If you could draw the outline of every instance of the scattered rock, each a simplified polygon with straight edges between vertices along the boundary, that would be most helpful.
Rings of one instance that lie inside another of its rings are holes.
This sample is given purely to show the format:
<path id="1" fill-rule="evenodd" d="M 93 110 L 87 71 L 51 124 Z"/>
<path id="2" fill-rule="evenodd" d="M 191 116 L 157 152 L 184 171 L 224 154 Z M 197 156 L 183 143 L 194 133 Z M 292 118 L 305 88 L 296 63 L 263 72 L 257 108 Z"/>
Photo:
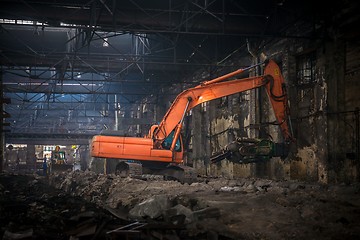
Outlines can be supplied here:
<path id="1" fill-rule="evenodd" d="M 319 215 L 316 210 L 314 206 L 312 205 L 304 205 L 301 209 L 301 217 L 305 219 L 309 219 L 314 218 L 319 216 Z"/>
<path id="2" fill-rule="evenodd" d="M 278 197 L 280 198 L 277 198 L 275 202 L 280 205 L 284 207 L 288 207 L 290 204 L 288 200 L 283 197 Z"/>
<path id="3" fill-rule="evenodd" d="M 240 191 L 241 189 L 240 187 L 236 186 L 230 187 L 232 186 L 223 186 L 225 187 L 221 187 L 219 191 L 228 192 L 234 191 L 235 192 Z"/>
<path id="4" fill-rule="evenodd" d="M 145 201 L 138 204 L 132 209 L 129 212 L 129 217 L 133 219 L 139 219 L 149 217 L 152 219 L 155 219 L 161 216 L 163 212 L 171 207 L 171 202 L 167 195 L 158 195 L 156 196 L 146 200 Z"/>
<path id="5" fill-rule="evenodd" d="M 209 207 L 204 209 L 196 211 L 193 212 L 194 216 L 197 220 L 202 220 L 208 218 L 219 218 L 220 216 L 220 212 L 219 208 L 213 207 Z"/>
<path id="6" fill-rule="evenodd" d="M 252 184 L 250 184 L 246 186 L 243 190 L 247 193 L 253 193 L 257 191 L 257 188 Z"/>
<path id="7" fill-rule="evenodd" d="M 187 224 L 189 224 L 193 222 L 194 220 L 194 215 L 192 211 L 188 208 L 180 204 L 176 205 L 176 206 L 169 209 L 164 212 L 164 217 L 165 221 L 170 222 L 176 225 Z"/>
<path id="8" fill-rule="evenodd" d="M 14 240 L 27 239 L 31 239 L 33 235 L 33 228 L 22 231 L 16 232 L 11 232 L 7 230 L 5 231 L 2 239 L 5 240 Z"/>

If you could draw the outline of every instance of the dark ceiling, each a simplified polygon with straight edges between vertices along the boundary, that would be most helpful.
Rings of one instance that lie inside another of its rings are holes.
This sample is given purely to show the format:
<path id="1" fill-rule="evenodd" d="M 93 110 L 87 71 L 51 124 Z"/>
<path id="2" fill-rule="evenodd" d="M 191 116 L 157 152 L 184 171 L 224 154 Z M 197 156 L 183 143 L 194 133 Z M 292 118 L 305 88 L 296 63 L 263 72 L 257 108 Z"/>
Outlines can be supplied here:
<path id="1" fill-rule="evenodd" d="M 267 41 L 285 38 L 325 39 L 331 37 L 326 30 L 340 18 L 354 18 L 354 3 L 350 4 L 345 1 L 324 4 L 320 1 L 297 1 L 275 0 L 271 1 L 201 0 L 154 0 L 150 1 L 142 0 L 96 0 L 78 1 L 62 0 L 58 1 L 0 0 L 0 57 L 2 90 L 5 98 L 11 98 L 11 103 L 5 105 L 5 112 L 11 115 L 6 120 L 11 126 L 5 127 L 8 142 L 31 138 L 47 139 L 60 138 L 86 139 L 106 128 L 114 128 L 114 113 L 116 109 L 126 113 L 122 116 L 132 118 L 131 114 L 126 114 L 127 109 L 151 94 L 161 99 L 162 89 L 176 83 L 189 81 L 185 78 L 198 69 L 205 68 L 211 72 L 220 67 L 225 68 L 234 66 L 227 65 L 225 59 L 235 54 L 248 56 L 247 43 L 254 43 L 258 45 Z M 359 35 L 351 24 L 342 26 L 344 37 Z M 295 25 L 306 26 L 306 31 L 292 31 Z"/>

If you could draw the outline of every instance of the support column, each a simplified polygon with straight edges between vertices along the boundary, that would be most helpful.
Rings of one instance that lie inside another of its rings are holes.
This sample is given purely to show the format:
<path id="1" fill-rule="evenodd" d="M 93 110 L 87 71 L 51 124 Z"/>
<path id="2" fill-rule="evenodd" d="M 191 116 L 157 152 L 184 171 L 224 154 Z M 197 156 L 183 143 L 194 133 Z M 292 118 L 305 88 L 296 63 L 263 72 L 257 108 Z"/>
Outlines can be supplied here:
<path id="1" fill-rule="evenodd" d="M 3 87 L 2 82 L 3 84 L 2 77 L 2 71 L 0 71 L 0 108 L 0 112 L 2 115 L 0 123 L 0 172 L 4 171 L 3 170 L 4 159 L 5 145 L 5 138 L 3 130 L 4 110 L 3 107 Z"/>
<path id="2" fill-rule="evenodd" d="M 115 109 L 115 119 L 114 130 L 117 131 L 118 131 L 119 127 L 118 129 L 119 122 L 118 119 L 119 115 L 120 107 L 118 103 L 117 95 L 115 93 L 114 97 L 115 107 L 114 105 Z"/>
<path id="3" fill-rule="evenodd" d="M 35 153 L 35 145 L 31 144 L 27 144 L 26 153 L 26 160 L 29 167 L 30 170 L 31 168 L 31 171 L 36 171 L 36 157 L 37 157 Z"/>
<path id="4" fill-rule="evenodd" d="M 339 172 L 344 168 L 345 157 L 343 153 L 345 149 L 343 145 L 342 137 L 345 127 L 345 123 L 337 113 L 344 112 L 345 102 L 345 83 L 344 72 L 345 46 L 338 42 L 326 44 L 326 59 L 328 59 L 326 63 L 326 75 L 328 112 L 336 114 L 329 114 L 327 117 L 327 150 L 325 153 L 324 159 L 329 159 L 329 162 L 319 162 L 321 168 L 324 168 L 322 176 L 323 182 L 332 182 L 341 181 Z"/>
<path id="5" fill-rule="evenodd" d="M 8 98 L 4 98 L 4 91 L 2 77 L 3 77 L 3 73 L 0 69 L 0 112 L 1 116 L 0 123 L 0 171 L 1 173 L 4 169 L 5 155 L 5 134 L 6 130 L 4 128 L 5 126 L 9 126 L 11 124 L 7 123 L 4 123 L 4 119 L 10 117 L 10 115 L 5 111 L 4 104 L 9 103 L 10 103 L 10 99 Z"/>

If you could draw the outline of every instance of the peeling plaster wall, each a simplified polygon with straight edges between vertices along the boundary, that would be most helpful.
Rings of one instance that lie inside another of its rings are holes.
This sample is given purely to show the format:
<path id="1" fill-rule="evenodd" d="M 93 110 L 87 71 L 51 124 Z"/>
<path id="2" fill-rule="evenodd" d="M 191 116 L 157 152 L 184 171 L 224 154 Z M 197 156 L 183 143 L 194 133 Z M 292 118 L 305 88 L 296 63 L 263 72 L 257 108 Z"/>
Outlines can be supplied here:
<path id="1" fill-rule="evenodd" d="M 317 156 L 317 147 L 314 143 L 313 145 L 299 149 L 298 150 L 297 154 L 295 155 L 295 159 L 292 160 L 290 166 L 290 172 L 291 178 L 300 180 L 305 181 L 316 181 L 317 179 L 316 177 L 318 173 L 317 168 L 318 161 Z"/>
<path id="2" fill-rule="evenodd" d="M 344 49 L 344 42 L 294 39 L 270 42 L 262 49 L 262 53 L 274 59 L 279 63 L 288 86 L 292 122 L 295 136 L 297 140 L 293 145 L 289 157 L 284 161 L 278 158 L 274 158 L 265 163 L 247 164 L 235 164 L 226 160 L 214 165 L 210 165 L 203 160 L 203 156 L 196 154 L 192 156 L 197 159 L 195 166 L 204 174 L 212 176 L 221 176 L 229 178 L 248 177 L 258 177 L 274 179 L 295 179 L 313 182 L 353 182 L 359 178 L 359 162 L 355 161 L 358 156 L 358 140 L 354 131 L 356 127 L 356 106 L 359 106 L 359 85 L 357 80 L 358 68 L 360 61 L 352 60 L 353 67 L 344 72 L 344 64 L 350 55 L 354 58 L 354 54 L 346 53 Z M 242 136 L 246 137 L 271 135 L 276 142 L 281 142 L 282 138 L 277 126 L 271 126 L 261 129 L 249 129 L 250 125 L 259 123 L 270 122 L 275 119 L 266 94 L 263 90 L 253 91 L 211 102 L 209 111 L 216 112 L 206 116 L 202 115 L 201 118 L 209 118 L 209 130 L 203 127 L 192 137 L 195 139 L 210 133 L 210 154 L 217 151 L 237 137 Z M 313 63 L 313 83 L 299 85 L 297 64 L 302 57 L 306 57 L 312 53 L 315 57 Z M 343 116 L 342 112 L 353 111 L 351 116 Z M 192 145 L 195 153 L 198 146 Z M 192 118 L 198 118 L 195 112 Z M 352 42 L 352 49 L 357 49 Z M 351 122 L 351 127 L 347 126 Z"/>
<path id="3" fill-rule="evenodd" d="M 287 85 L 291 111 L 292 123 L 297 141 L 292 147 L 292 151 L 286 161 L 277 158 L 273 158 L 266 163 L 254 164 L 255 172 L 255 176 L 276 179 L 296 179 L 310 181 L 318 181 L 327 182 L 327 119 L 324 111 L 327 105 L 327 86 L 324 80 L 324 61 L 318 52 L 323 49 L 315 49 L 319 43 L 303 40 L 283 40 L 270 43 L 263 49 L 263 53 L 268 56 L 272 56 L 280 66 Z M 316 56 L 320 56 L 315 61 L 315 81 L 308 85 L 299 85 L 297 77 L 297 64 L 302 55 L 306 55 L 310 52 L 315 52 Z M 262 108 L 258 117 L 262 123 L 274 121 L 275 117 L 268 100 L 268 97 L 263 90 L 260 97 L 263 103 Z M 270 135 L 275 142 L 281 142 L 282 138 L 278 126 L 271 125 L 260 131 L 260 136 Z"/>

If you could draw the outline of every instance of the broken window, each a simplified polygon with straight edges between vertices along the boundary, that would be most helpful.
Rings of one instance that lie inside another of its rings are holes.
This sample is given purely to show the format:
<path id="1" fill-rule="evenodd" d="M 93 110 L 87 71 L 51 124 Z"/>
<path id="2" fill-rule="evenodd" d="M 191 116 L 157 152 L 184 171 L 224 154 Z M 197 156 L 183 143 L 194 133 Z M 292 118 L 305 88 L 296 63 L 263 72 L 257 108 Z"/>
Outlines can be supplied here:
<path id="1" fill-rule="evenodd" d="M 316 55 L 315 51 L 312 51 L 312 52 L 298 56 L 296 62 L 296 66 L 297 84 L 300 85 L 310 85 L 315 82 L 315 73 Z"/>
<path id="2" fill-rule="evenodd" d="M 316 55 L 314 51 L 311 51 L 296 57 L 296 113 L 294 113 L 299 120 L 296 125 L 295 129 L 297 138 L 298 139 L 297 143 L 299 147 L 306 146 L 310 143 L 314 142 L 314 133 L 313 135 L 315 125 L 309 120 L 312 115 L 316 113 L 316 109 L 315 88 L 314 86 L 316 82 L 315 76 L 316 60 Z"/>

